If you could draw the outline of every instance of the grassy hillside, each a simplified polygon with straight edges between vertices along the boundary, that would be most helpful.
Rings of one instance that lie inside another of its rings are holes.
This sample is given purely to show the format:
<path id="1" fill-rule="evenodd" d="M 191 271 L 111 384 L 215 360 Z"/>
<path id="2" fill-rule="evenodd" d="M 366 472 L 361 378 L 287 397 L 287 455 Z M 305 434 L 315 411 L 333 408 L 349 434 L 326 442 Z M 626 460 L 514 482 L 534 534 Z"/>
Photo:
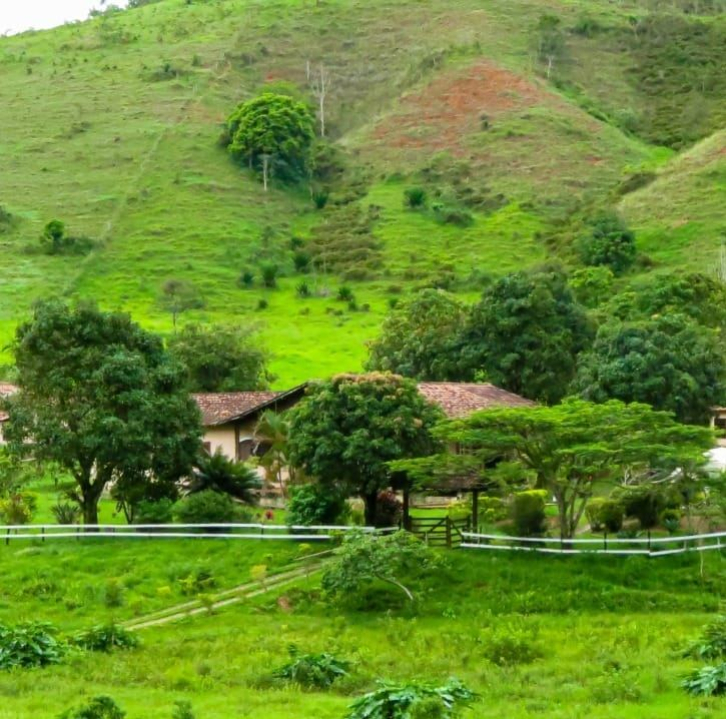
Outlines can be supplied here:
<path id="1" fill-rule="evenodd" d="M 182 319 L 259 324 L 281 386 L 337 370 L 358 369 L 391 298 L 432 282 L 473 297 L 487 276 L 537 263 L 548 257 L 542 238 L 554 222 L 583 204 L 605 202 L 619 182 L 635 172 L 651 172 L 667 163 L 686 138 L 680 120 L 662 133 L 663 109 L 652 98 L 668 96 L 673 118 L 695 103 L 682 89 L 697 85 L 702 118 L 688 130 L 705 137 L 722 121 L 722 16 L 678 14 L 676 26 L 647 26 L 649 12 L 639 1 L 614 5 L 604 0 L 523 0 L 514 7 L 503 0 L 372 0 L 164 1 L 50 31 L 0 39 L 0 205 L 10 216 L 0 220 L 0 339 L 4 344 L 35 298 L 53 293 L 96 298 L 105 307 L 126 309 L 151 329 L 169 333 L 172 319 L 160 303 L 164 282 L 171 278 L 193 283 L 205 307 L 187 312 Z M 306 66 L 324 62 L 331 72 L 332 88 L 328 106 L 330 136 L 345 155 L 348 169 L 323 212 L 314 210 L 305 188 L 275 187 L 265 194 L 256 178 L 234 164 L 217 142 L 222 122 L 236 104 L 269 82 L 292 81 L 307 94 Z M 669 218 L 643 220 L 654 184 L 622 203 L 642 232 L 647 253 L 665 264 L 678 265 L 696 234 L 700 258 L 718 250 L 718 197 L 709 186 L 707 203 L 695 189 L 688 199 L 692 233 L 673 233 Z M 90 236 L 98 246 L 86 257 L 49 257 L 37 252 L 38 235 L 48 220 L 62 219 L 72 233 Z M 403 209 L 403 189 L 420 183 L 441 203 L 470 213 L 472 222 L 464 228 Z M 537 22 L 546 13 L 558 16 L 565 45 L 548 80 L 537 54 Z M 343 260 L 310 277 L 294 273 L 291 244 L 294 235 L 320 253 L 337 252 Z M 668 71 L 678 86 L 653 85 L 644 69 L 652 62 L 702 70 L 697 79 Z M 259 265 L 266 259 L 280 264 L 283 276 L 276 290 L 259 287 Z M 664 54 L 660 37 L 676 37 L 687 61 Z M 342 283 L 353 286 L 356 308 L 334 299 Z M 237 282 L 245 270 L 258 274 L 254 287 L 244 290 Z M 680 172 L 678 157 L 659 174 L 659 183 Z M 299 299 L 295 288 L 304 280 L 313 290 L 311 299 Z M 711 46 L 703 60 L 692 48 Z"/>
<path id="2" fill-rule="evenodd" d="M 680 679 L 698 662 L 682 657 L 682 650 L 713 617 L 726 588 L 723 557 L 709 553 L 700 567 L 698 558 L 549 558 L 458 552 L 447 553 L 448 567 L 413 586 L 420 600 L 413 609 L 382 586 L 373 588 L 358 606 L 330 606 L 320 598 L 318 579 L 206 615 L 141 632 L 141 648 L 107 654 L 73 653 L 59 666 L 0 674 L 0 718 L 5 719 L 52 717 L 86 697 L 109 693 L 127 710 L 129 719 L 170 716 L 174 700 L 191 700 L 199 719 L 227 719 L 241 715 L 253 719 L 342 719 L 353 697 L 371 688 L 377 678 L 445 680 L 457 675 L 483 696 L 467 717 L 479 719 L 589 716 L 598 719 L 695 716 L 711 719 L 721 716 L 723 699 L 692 699 L 679 688 Z M 61 632 L 70 633 L 111 618 L 121 619 L 187 600 L 185 579 L 203 571 L 218 591 L 249 579 L 249 568 L 258 561 L 282 566 L 294 548 L 237 542 L 168 540 L 72 541 L 62 544 L 0 547 L 4 578 L 0 586 L 0 620 L 11 623 L 27 618 L 53 621 Z M 275 682 L 270 673 L 286 661 L 291 642 L 305 651 L 329 651 L 353 661 L 352 674 L 329 691 L 307 691 Z M 492 661 L 492 648 L 508 641 L 514 649 L 511 662 Z M 520 661 L 526 650 L 535 652 L 532 661 Z"/>

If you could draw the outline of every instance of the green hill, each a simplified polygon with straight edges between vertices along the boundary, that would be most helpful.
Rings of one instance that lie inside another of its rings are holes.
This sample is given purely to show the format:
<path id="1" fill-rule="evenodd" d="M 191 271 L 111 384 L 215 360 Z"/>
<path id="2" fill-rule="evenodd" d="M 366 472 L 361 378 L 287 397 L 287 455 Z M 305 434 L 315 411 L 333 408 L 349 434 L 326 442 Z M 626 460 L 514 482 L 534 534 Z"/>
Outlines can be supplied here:
<path id="1" fill-rule="evenodd" d="M 53 293 L 96 298 L 105 307 L 126 309 L 151 329 L 169 333 L 173 320 L 162 304 L 162 287 L 171 278 L 192 284 L 202 307 L 186 312 L 181 320 L 259 324 L 281 385 L 338 370 L 357 370 L 392 298 L 431 283 L 473 297 L 489 276 L 538 263 L 553 255 L 543 239 L 570 213 L 588 205 L 613 203 L 614 190 L 632 175 L 657 174 L 653 183 L 620 200 L 622 210 L 641 233 L 644 252 L 664 267 L 715 259 L 723 226 L 723 133 L 686 149 L 724 126 L 726 24 L 715 3 L 670 3 L 666 14 L 650 12 L 646 1 L 631 0 L 615 5 L 605 0 L 486 0 L 273 0 L 163 0 L 129 11 L 112 11 L 85 23 L 0 39 L 0 228 L 0 340 L 5 341 L 36 298 Z M 328 133 L 344 157 L 345 172 L 332 183 L 328 207 L 315 211 L 305 188 L 275 187 L 265 194 L 257 178 L 234 164 L 218 143 L 222 123 L 233 107 L 268 83 L 292 82 L 309 98 L 307 74 L 323 63 L 329 72 Z M 43 226 L 52 219 L 63 220 L 71 233 L 94 239 L 95 249 L 84 257 L 46 256 L 36 249 Z M 470 222 L 444 223 L 432 213 L 404 210 L 403 190 L 413 185 L 424 186 L 433 200 Z M 557 51 L 548 75 L 542 52 L 541 17 L 556 16 Z M 303 242 L 319 268 L 307 276 L 295 272 L 292 247 Z M 264 261 L 280 265 L 278 289 L 260 288 L 259 267 Z M 351 285 L 357 299 L 352 307 L 335 299 L 341 284 Z M 257 274 L 251 289 L 239 286 L 244 271 Z M 295 288 L 304 280 L 313 296 L 300 299 Z"/>

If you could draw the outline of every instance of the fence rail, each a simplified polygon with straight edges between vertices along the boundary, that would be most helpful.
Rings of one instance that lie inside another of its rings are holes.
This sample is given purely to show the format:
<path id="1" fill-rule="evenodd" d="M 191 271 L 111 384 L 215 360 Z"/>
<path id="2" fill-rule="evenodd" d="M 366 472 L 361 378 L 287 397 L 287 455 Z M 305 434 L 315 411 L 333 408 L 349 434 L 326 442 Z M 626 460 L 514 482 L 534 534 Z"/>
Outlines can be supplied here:
<path id="1" fill-rule="evenodd" d="M 75 525 L 46 524 L 42 525 L 0 525 L 0 537 L 4 536 L 6 545 L 15 540 L 32 539 L 45 540 L 65 538 L 87 539 L 104 538 L 194 538 L 249 540 L 327 541 L 333 538 L 334 534 L 356 530 L 368 533 L 395 531 L 396 528 L 377 529 L 370 527 L 358 527 L 329 525 L 295 526 L 259 524 L 206 523 L 200 524 Z"/>
<path id="2" fill-rule="evenodd" d="M 461 547 L 465 549 L 504 551 L 520 551 L 547 554 L 574 555 L 580 554 L 637 555 L 652 557 L 726 549 L 726 532 L 663 537 L 641 537 L 629 538 L 604 536 L 600 538 L 574 538 L 570 539 L 550 538 L 515 537 L 490 534 L 482 534 L 463 531 Z"/>

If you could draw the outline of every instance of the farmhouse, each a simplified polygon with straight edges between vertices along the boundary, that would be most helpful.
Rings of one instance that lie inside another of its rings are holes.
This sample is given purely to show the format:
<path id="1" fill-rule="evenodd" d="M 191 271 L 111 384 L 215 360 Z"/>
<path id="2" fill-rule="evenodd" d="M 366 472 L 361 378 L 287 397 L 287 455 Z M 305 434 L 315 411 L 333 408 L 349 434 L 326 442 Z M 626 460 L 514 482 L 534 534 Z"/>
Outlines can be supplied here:
<path id="1" fill-rule="evenodd" d="M 286 391 L 261 391 L 218 393 L 201 393 L 193 395 L 201 412 L 204 431 L 203 443 L 206 451 L 213 453 L 219 449 L 228 458 L 243 462 L 253 456 L 260 456 L 266 452 L 266 439 L 257 435 L 256 427 L 261 416 L 267 410 L 278 412 L 285 411 L 297 403 L 304 393 L 305 385 L 301 385 Z"/>
<path id="2" fill-rule="evenodd" d="M 420 393 L 428 400 L 440 406 L 449 419 L 465 417 L 477 411 L 498 408 L 535 406 L 534 402 L 489 383 L 422 382 L 418 385 Z"/>

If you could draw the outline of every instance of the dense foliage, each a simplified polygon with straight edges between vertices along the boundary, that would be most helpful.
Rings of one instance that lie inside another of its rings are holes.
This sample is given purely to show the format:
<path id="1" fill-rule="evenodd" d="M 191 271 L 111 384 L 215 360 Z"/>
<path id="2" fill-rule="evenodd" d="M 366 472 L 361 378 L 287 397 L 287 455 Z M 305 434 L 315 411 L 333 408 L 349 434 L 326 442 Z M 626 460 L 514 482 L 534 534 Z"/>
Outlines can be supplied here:
<path id="1" fill-rule="evenodd" d="M 135 634 L 114 623 L 93 626 L 87 630 L 77 633 L 74 638 L 74 644 L 86 650 L 107 653 L 115 649 L 130 649 L 139 646 L 139 639 Z"/>
<path id="2" fill-rule="evenodd" d="M 402 591 L 410 601 L 415 597 L 405 582 L 411 577 L 419 576 L 436 566 L 437 557 L 427 545 L 410 533 L 401 531 L 390 534 L 367 534 L 358 531 L 347 534 L 342 545 L 334 550 L 334 559 L 326 565 L 322 585 L 330 597 L 352 598 L 375 580 L 393 585 Z"/>
<path id="3" fill-rule="evenodd" d="M 263 171 L 265 183 L 271 174 L 283 180 L 296 180 L 305 175 L 311 146 L 314 138 L 314 120 L 308 107 L 303 103 L 289 96 L 266 92 L 256 97 L 241 103 L 228 119 L 229 149 L 233 156 L 252 167 Z"/>
<path id="4" fill-rule="evenodd" d="M 251 518 L 250 513 L 246 511 L 227 494 L 223 494 L 212 490 L 205 490 L 185 497 L 174 506 L 174 517 L 177 522 L 185 524 L 218 524 L 242 522 L 248 522 Z"/>
<path id="5" fill-rule="evenodd" d="M 127 715 L 112 698 L 107 696 L 97 696 L 74 709 L 70 709 L 59 715 L 58 719 L 123 719 Z"/>
<path id="6" fill-rule="evenodd" d="M 19 668 L 41 667 L 59 663 L 62 659 L 66 651 L 65 644 L 58 638 L 56 629 L 49 623 L 31 621 L 12 626 L 0 623 L 0 670 L 9 670 Z"/>
<path id="7" fill-rule="evenodd" d="M 606 266 L 616 275 L 622 274 L 633 265 L 637 252 L 634 233 L 627 228 L 620 217 L 614 214 L 605 214 L 597 217 L 592 221 L 589 234 L 581 238 L 579 248 L 582 261 L 587 265 L 596 266 Z"/>
<path id="8" fill-rule="evenodd" d="M 186 391 L 182 370 L 170 360 L 159 338 L 141 329 L 125 314 L 103 312 L 88 304 L 71 308 L 57 300 L 37 304 L 32 319 L 18 327 L 13 348 L 17 367 L 19 391 L 7 401 L 10 417 L 3 432 L 13 453 L 23 457 L 31 453 L 36 459 L 56 462 L 73 476 L 77 485 L 77 496 L 86 524 L 97 524 L 97 506 L 102 493 L 112 480 L 144 482 L 154 478 L 171 482 L 188 473 L 199 450 L 201 432 L 198 408 Z"/>
<path id="9" fill-rule="evenodd" d="M 567 285 L 566 276 L 557 270 L 529 274 L 521 272 L 505 276 L 485 291 L 480 302 L 473 310 L 463 337 L 463 354 L 471 374 L 481 373 L 494 384 L 534 400 L 556 402 L 566 395 L 575 372 L 578 354 L 589 345 L 592 334 L 591 326 L 583 309 L 575 301 Z"/>
<path id="10" fill-rule="evenodd" d="M 349 508 L 345 496 L 336 493 L 329 488 L 317 483 L 308 483 L 301 485 L 293 486 L 290 490 L 290 497 L 287 506 L 287 523 L 291 526 L 329 525 L 340 524 L 349 512 Z"/>
<path id="11" fill-rule="evenodd" d="M 452 719 L 458 716 L 463 709 L 469 706 L 477 700 L 477 695 L 456 679 L 451 679 L 446 684 L 438 686 L 432 683 L 420 682 L 380 682 L 377 689 L 364 695 L 353 703 L 346 719 L 407 719 L 431 717 L 437 719 Z"/>
<path id="12" fill-rule="evenodd" d="M 384 370 L 426 381 L 451 381 L 463 376 L 460 358 L 461 333 L 467 317 L 467 311 L 464 305 L 450 294 L 440 290 L 428 289 L 414 295 L 410 300 L 393 310 L 384 321 L 380 336 L 370 344 L 370 352 L 366 367 L 370 370 Z"/>
<path id="13" fill-rule="evenodd" d="M 289 445 L 292 464 L 302 467 L 310 475 L 339 494 L 358 495 L 365 501 L 367 524 L 375 525 L 378 494 L 392 483 L 388 461 L 422 455 L 431 451 L 434 445 L 430 431 L 442 415 L 440 410 L 425 400 L 412 380 L 389 374 L 373 373 L 364 375 L 337 375 L 330 380 L 309 385 L 305 399 L 292 410 Z"/>
<path id="14" fill-rule="evenodd" d="M 720 339 L 716 332 L 690 321 L 680 315 L 667 315 L 639 322 L 615 322 L 603 325 L 599 330 L 591 350 L 581 357 L 577 379 L 574 386 L 584 398 L 599 402 L 612 398 L 630 402 L 648 403 L 656 409 L 672 411 L 681 422 L 706 423 L 710 417 L 712 407 L 726 401 L 726 364 Z"/>
<path id="15" fill-rule="evenodd" d="M 169 349 L 171 354 L 187 368 L 190 390 L 194 392 L 222 392 L 259 390 L 267 387 L 271 377 L 267 369 L 267 354 L 256 344 L 254 334 L 239 328 L 191 324 L 184 327 L 169 339 Z"/>
<path id="16" fill-rule="evenodd" d="M 326 689 L 332 686 L 335 681 L 347 675 L 351 663 L 327 652 L 315 653 L 301 653 L 297 645 L 290 645 L 289 650 L 290 661 L 275 671 L 274 677 L 294 683 L 306 688 Z"/>
<path id="17" fill-rule="evenodd" d="M 192 495 L 199 492 L 212 491 L 227 494 L 247 504 L 255 504 L 258 498 L 256 492 L 263 485 L 256 471 L 247 464 L 229 459 L 222 451 L 220 447 L 212 454 L 202 453 L 197 462 L 197 467 L 187 486 L 187 492 Z"/>

